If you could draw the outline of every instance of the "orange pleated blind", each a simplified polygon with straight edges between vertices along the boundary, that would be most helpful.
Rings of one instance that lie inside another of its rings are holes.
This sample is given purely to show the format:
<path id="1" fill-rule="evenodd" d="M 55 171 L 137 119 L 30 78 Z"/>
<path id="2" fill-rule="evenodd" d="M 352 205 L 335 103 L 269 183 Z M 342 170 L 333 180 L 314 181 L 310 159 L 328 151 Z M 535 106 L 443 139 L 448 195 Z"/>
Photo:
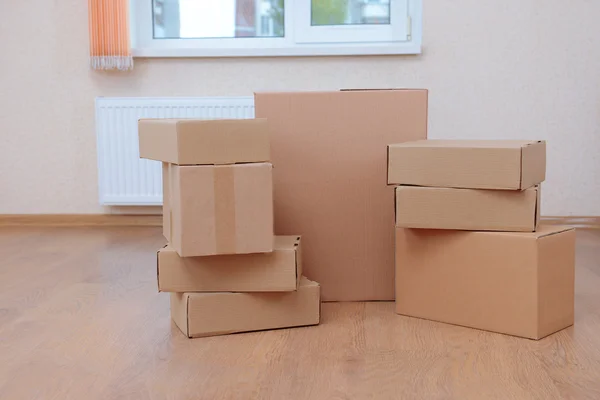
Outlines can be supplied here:
<path id="1" fill-rule="evenodd" d="M 129 0 L 88 0 L 89 8 L 90 59 L 90 64 L 93 69 L 104 70 L 129 70 L 133 68 L 133 60 L 130 47 L 129 20 Z"/>

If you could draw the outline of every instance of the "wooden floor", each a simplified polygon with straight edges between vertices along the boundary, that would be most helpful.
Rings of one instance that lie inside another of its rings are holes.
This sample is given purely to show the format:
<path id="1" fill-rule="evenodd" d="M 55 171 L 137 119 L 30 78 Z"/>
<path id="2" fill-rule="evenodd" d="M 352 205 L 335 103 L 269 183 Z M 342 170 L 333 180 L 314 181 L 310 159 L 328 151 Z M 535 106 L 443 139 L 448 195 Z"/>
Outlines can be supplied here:
<path id="1" fill-rule="evenodd" d="M 170 321 L 168 295 L 156 293 L 156 251 L 164 242 L 158 227 L 93 227 L 61 228 L 0 227 L 0 399 L 289 399 L 600 399 L 600 230 L 578 231 L 577 257 L 576 325 L 538 342 L 394 315 L 392 303 L 324 303 L 321 326 L 187 340 Z"/>

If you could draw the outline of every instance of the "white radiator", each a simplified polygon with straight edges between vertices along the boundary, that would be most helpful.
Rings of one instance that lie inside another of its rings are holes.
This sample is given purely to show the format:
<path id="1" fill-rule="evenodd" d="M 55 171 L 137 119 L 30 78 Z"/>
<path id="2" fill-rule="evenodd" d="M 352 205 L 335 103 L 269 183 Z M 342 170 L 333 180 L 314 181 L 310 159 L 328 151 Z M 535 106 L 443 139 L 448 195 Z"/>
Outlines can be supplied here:
<path id="1" fill-rule="evenodd" d="M 99 196 L 100 205 L 162 205 L 162 178 L 160 162 L 139 159 L 137 121 L 141 118 L 240 118 L 254 118 L 254 108 L 253 97 L 243 97 L 172 98 L 114 98 L 100 97 L 96 99 L 96 120 Z"/>

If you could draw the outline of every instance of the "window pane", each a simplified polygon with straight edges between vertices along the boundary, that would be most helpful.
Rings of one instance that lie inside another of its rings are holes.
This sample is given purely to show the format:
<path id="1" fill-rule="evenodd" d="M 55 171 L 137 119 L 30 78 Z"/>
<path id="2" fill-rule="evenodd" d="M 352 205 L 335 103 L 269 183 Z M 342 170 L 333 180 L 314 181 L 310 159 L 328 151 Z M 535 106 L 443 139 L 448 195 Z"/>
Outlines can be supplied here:
<path id="1" fill-rule="evenodd" d="M 154 38 L 225 38 L 248 37 L 284 37 L 284 0 L 153 0 L 153 22 Z"/>
<path id="2" fill-rule="evenodd" d="M 311 23 L 313 26 L 322 25 L 342 25 L 365 24 L 390 24 L 390 0 L 311 0 Z"/>

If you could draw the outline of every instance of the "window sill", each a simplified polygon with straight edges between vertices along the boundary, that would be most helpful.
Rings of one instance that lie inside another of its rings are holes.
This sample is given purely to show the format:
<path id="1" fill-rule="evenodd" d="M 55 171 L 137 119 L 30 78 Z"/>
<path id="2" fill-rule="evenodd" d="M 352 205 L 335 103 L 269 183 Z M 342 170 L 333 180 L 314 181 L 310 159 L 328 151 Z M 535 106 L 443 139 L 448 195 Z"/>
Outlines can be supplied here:
<path id="1" fill-rule="evenodd" d="M 200 57 L 267 57 L 290 56 L 353 56 L 376 55 L 416 55 L 421 54 L 421 45 L 416 43 L 403 43 L 399 44 L 379 43 L 371 43 L 367 45 L 313 45 L 288 47 L 250 48 L 138 48 L 132 50 L 133 56 L 137 58 L 177 58 Z"/>

